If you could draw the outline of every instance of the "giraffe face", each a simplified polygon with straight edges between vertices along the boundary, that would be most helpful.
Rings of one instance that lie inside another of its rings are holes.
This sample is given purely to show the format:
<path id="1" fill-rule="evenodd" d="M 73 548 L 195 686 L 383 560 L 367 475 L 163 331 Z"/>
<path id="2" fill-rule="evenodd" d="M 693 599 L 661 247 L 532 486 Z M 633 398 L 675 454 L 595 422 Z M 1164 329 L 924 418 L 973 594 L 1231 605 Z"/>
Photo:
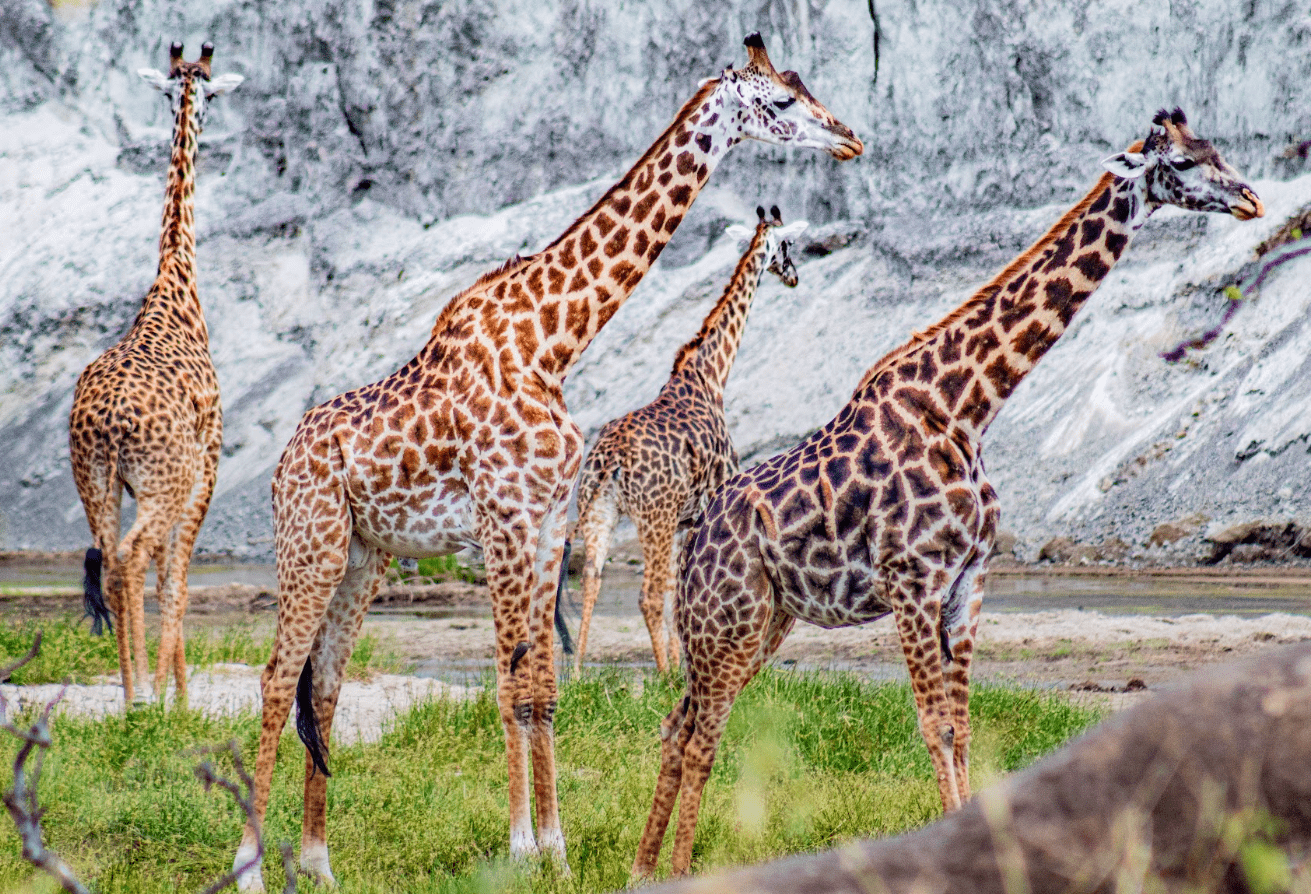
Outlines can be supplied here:
<path id="1" fill-rule="evenodd" d="M 170 48 L 170 69 L 167 75 L 155 69 L 140 69 L 138 73 L 140 77 L 170 100 L 172 114 L 176 118 L 182 107 L 184 97 L 189 99 L 189 107 L 194 110 L 197 117 L 197 128 L 202 127 L 210 100 L 236 88 L 245 79 L 239 74 L 227 74 L 211 78 L 211 64 L 213 45 L 209 43 L 203 45 L 200 61 L 188 63 L 182 59 L 183 44 L 175 42 Z"/>
<path id="2" fill-rule="evenodd" d="M 1228 213 L 1242 221 L 1263 216 L 1264 206 L 1259 198 L 1209 142 L 1192 134 L 1181 108 L 1173 111 L 1160 110 L 1153 120 L 1154 126 L 1139 152 L 1127 151 L 1107 159 L 1104 166 L 1119 177 L 1142 180 L 1146 203 L 1149 208 L 1167 204 L 1190 210 Z"/>
<path id="3" fill-rule="evenodd" d="M 776 72 L 770 61 L 759 34 L 752 34 L 744 40 L 750 56 L 749 64 L 739 69 L 725 69 L 720 78 L 729 100 L 728 117 L 735 124 L 738 136 L 778 144 L 791 144 L 823 150 L 839 160 L 847 160 L 863 153 L 863 144 L 850 128 L 836 119 L 823 105 L 810 94 L 795 71 Z"/>
<path id="4" fill-rule="evenodd" d="M 775 206 L 773 221 L 762 221 L 760 226 L 766 227 L 766 255 L 769 259 L 766 270 L 776 276 L 789 288 L 796 287 L 798 280 L 797 272 L 789 253 L 791 243 L 809 224 L 805 221 L 797 221 L 784 226 Z"/>

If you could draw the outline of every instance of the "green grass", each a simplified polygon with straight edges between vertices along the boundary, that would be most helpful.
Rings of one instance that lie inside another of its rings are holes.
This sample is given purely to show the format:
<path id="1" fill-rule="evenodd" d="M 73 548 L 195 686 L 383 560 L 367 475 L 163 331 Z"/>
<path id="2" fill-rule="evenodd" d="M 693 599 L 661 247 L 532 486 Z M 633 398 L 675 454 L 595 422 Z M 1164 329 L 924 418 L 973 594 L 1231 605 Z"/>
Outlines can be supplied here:
<path id="1" fill-rule="evenodd" d="M 418 569 L 414 572 L 405 572 L 401 570 L 397 560 L 393 559 L 388 571 L 389 577 L 395 580 L 406 580 L 414 582 L 436 582 L 454 580 L 477 583 L 483 579 L 481 569 L 475 569 L 460 562 L 455 554 L 417 559 Z"/>
<path id="2" fill-rule="evenodd" d="M 0 667 L 26 653 L 37 630 L 43 631 L 42 647 L 36 659 L 13 675 L 12 683 L 25 684 L 69 681 L 86 684 L 104 675 L 117 676 L 119 670 L 115 635 L 108 633 L 99 637 L 90 636 L 88 625 L 73 615 L 59 619 L 0 625 Z M 261 666 L 268 660 L 272 643 L 271 636 L 256 636 L 251 626 L 238 626 L 219 630 L 191 629 L 186 632 L 185 650 L 188 666 L 207 667 L 222 663 L 235 663 Z M 376 673 L 392 673 L 402 671 L 404 662 L 371 634 L 364 634 L 358 640 L 347 671 L 351 678 L 364 678 Z M 148 637 L 147 649 L 152 670 L 156 666 L 158 637 Z"/>
<path id="3" fill-rule="evenodd" d="M 329 788 L 329 842 L 342 894 L 357 892 L 604 891 L 624 886 L 651 799 L 658 763 L 658 723 L 682 692 L 666 677 L 639 678 L 614 672 L 563 684 L 557 720 L 559 795 L 573 877 L 563 880 L 549 867 L 526 868 L 508 861 L 508 816 L 504 739 L 493 698 L 486 692 L 469 703 L 430 702 L 401 717 L 380 743 L 333 749 Z M 927 753 L 918 732 L 907 686 L 865 683 L 850 677 L 766 671 L 746 689 L 736 706 L 706 792 L 694 857 L 694 870 L 825 848 L 854 837 L 892 834 L 930 822 L 940 811 Z M 241 814 L 225 795 L 203 793 L 191 773 L 190 747 L 236 738 L 251 765 L 258 735 L 257 718 L 217 721 L 153 708 L 102 721 L 60 720 L 42 784 L 47 839 L 98 892 L 196 892 L 229 866 L 240 834 Z M 1096 720 L 1096 715 L 1052 695 L 1017 689 L 977 687 L 972 703 L 975 732 L 972 779 L 981 785 L 1048 752 Z M 303 749 L 290 733 L 282 741 L 266 828 L 268 842 L 299 841 Z M 14 830 L 0 823 L 0 892 L 53 889 L 43 881 L 28 889 L 34 871 L 20 861 Z M 265 862 L 265 881 L 275 884 L 280 872 L 272 856 Z M 9 766 L 15 745 L 0 742 L 0 767 Z"/>

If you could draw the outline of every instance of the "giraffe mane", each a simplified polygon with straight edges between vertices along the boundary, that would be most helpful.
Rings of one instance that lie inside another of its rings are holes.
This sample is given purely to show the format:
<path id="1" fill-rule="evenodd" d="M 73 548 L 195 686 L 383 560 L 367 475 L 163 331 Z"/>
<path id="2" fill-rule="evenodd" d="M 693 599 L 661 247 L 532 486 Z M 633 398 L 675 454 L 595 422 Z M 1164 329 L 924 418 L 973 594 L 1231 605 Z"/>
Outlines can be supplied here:
<path id="1" fill-rule="evenodd" d="M 860 392 L 883 371 L 898 362 L 906 355 L 974 311 L 980 303 L 995 295 L 1007 283 L 1026 268 L 1034 258 L 1062 235 L 1074 221 L 1083 215 L 1098 195 L 1114 181 L 1115 175 L 1105 171 L 1085 196 L 1065 213 L 1049 230 L 968 299 L 942 319 L 922 330 L 915 332 L 906 343 L 891 351 L 866 372 L 855 391 Z M 1143 141 L 1136 141 L 1125 151 L 1138 152 L 1143 148 Z"/>
<path id="2" fill-rule="evenodd" d="M 713 93 L 720 83 L 718 77 L 704 81 L 691 98 L 685 102 L 673 120 L 623 177 L 582 214 L 559 236 L 542 250 L 527 257 L 514 256 L 499 267 L 484 274 L 472 284 L 451 298 L 439 314 L 431 331 L 435 334 L 440 332 L 464 297 L 477 290 L 484 290 L 492 283 L 534 261 L 572 235 L 602 207 L 607 203 L 612 194 L 629 188 L 631 181 L 647 163 L 657 161 L 660 154 L 667 150 L 675 131 L 690 114 Z"/>
<path id="3" fill-rule="evenodd" d="M 732 276 L 716 304 L 705 318 L 699 331 L 689 341 L 679 348 L 670 374 L 676 374 L 682 370 L 718 323 L 726 312 L 735 290 L 734 288 L 754 254 L 755 243 L 759 233 L 753 236 L 751 248 L 740 257 L 736 265 Z"/>
<path id="4" fill-rule="evenodd" d="M 700 104 L 704 103 L 719 85 L 719 78 L 704 81 L 693 95 L 685 102 L 671 122 L 640 158 L 630 167 L 629 171 L 558 237 L 542 251 L 547 251 L 563 242 L 567 238 L 573 235 L 582 222 L 590 220 L 608 201 L 612 194 L 630 189 L 632 179 L 637 176 L 648 162 L 655 163 L 668 148 L 677 129 L 681 127 L 686 118 L 696 110 Z"/>

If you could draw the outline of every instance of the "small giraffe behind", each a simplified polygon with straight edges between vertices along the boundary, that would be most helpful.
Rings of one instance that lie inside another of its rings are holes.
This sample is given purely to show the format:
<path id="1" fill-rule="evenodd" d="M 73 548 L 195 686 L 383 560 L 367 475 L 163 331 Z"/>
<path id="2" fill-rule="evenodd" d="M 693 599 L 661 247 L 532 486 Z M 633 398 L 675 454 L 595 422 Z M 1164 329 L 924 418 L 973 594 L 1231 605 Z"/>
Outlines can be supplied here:
<path id="1" fill-rule="evenodd" d="M 672 860 L 675 875 L 688 872 L 701 796 L 734 700 L 780 645 L 798 618 L 825 628 L 859 625 L 893 613 L 907 664 L 921 731 L 930 752 L 943 807 L 955 811 L 968 796 L 969 669 L 999 513 L 997 496 L 986 477 L 980 453 L 981 439 L 1002 406 L 1111 270 L 1148 216 L 1162 205 L 1228 213 L 1243 221 L 1264 214 L 1260 200 L 1207 141 L 1194 137 L 1181 110 L 1157 113 L 1147 140 L 1105 161 L 1108 173 L 1042 238 L 948 316 L 873 365 L 837 416 L 793 449 L 742 472 L 718 490 L 685 545 L 674 613 L 686 661 L 687 693 L 663 722 L 661 764 L 653 804 L 632 870 L 635 878 L 652 875 L 676 798 L 682 798 Z"/>
<path id="2" fill-rule="evenodd" d="M 76 384 L 69 424 L 70 451 L 75 483 L 91 529 L 93 546 L 86 554 L 85 598 L 97 633 L 102 619 L 109 620 L 104 601 L 113 612 L 125 701 L 150 700 L 144 621 L 144 579 L 151 560 L 155 561 L 162 628 L 153 692 L 162 699 L 170 667 L 175 675 L 178 704 L 186 702 L 186 668 L 182 622 L 188 599 L 187 576 L 192 549 L 212 496 L 222 440 L 222 419 L 217 378 L 209 351 L 208 332 L 198 294 L 195 264 L 194 200 L 196 151 L 209 101 L 241 84 L 241 75 L 210 76 L 213 45 L 206 42 L 196 63 L 184 62 L 181 42 L 171 45 L 169 74 L 142 68 L 138 75 L 170 100 L 174 117 L 157 275 L 128 334 L 85 369 Z M 124 488 L 137 502 L 136 520 L 120 543 L 121 496 Z"/>
<path id="3" fill-rule="evenodd" d="M 797 285 L 797 273 L 788 252 L 789 241 L 807 227 L 804 221 L 783 226 L 777 206 L 768 218 L 760 207 L 755 233 L 735 225 L 728 234 L 752 236 L 724 292 L 692 340 L 678 350 L 670 378 L 654 401 L 606 424 L 584 462 L 577 489 L 578 529 L 584 540 L 583 605 L 574 668 L 579 674 L 611 536 L 618 518 L 625 513 L 636 523 L 645 561 L 640 606 L 650 633 L 657 670 L 663 672 L 678 662 L 677 649 L 666 639 L 665 604 L 673 579 L 673 549 L 676 531 L 694 521 L 716 488 L 738 470 L 738 459 L 724 419 L 723 393 L 760 280 L 767 270 L 789 287 Z"/>

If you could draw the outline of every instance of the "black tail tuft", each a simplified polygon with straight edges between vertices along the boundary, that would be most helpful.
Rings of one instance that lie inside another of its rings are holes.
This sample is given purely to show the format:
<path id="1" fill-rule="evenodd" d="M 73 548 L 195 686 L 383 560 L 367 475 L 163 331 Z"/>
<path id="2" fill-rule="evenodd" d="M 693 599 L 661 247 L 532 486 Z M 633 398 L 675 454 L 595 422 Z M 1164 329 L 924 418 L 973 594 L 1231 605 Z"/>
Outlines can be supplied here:
<path id="1" fill-rule="evenodd" d="M 304 744 L 311 759 L 314 768 L 321 772 L 327 777 L 332 777 L 326 765 L 326 746 L 321 737 L 318 723 L 313 706 L 312 668 L 310 659 L 307 658 L 298 682 L 296 695 L 297 713 L 296 727 L 298 735 Z"/>
<path id="2" fill-rule="evenodd" d="M 113 632 L 113 618 L 104 600 L 101 584 L 101 572 L 103 556 L 101 550 L 93 547 L 87 550 L 84 561 L 84 616 L 92 619 L 92 636 L 101 636 L 106 626 Z"/>
<path id="3" fill-rule="evenodd" d="M 565 592 L 572 548 L 570 541 L 566 538 L 557 590 L 554 615 L 554 624 L 560 638 L 562 649 L 565 655 L 574 655 L 574 645 L 562 612 L 562 600 Z"/>

